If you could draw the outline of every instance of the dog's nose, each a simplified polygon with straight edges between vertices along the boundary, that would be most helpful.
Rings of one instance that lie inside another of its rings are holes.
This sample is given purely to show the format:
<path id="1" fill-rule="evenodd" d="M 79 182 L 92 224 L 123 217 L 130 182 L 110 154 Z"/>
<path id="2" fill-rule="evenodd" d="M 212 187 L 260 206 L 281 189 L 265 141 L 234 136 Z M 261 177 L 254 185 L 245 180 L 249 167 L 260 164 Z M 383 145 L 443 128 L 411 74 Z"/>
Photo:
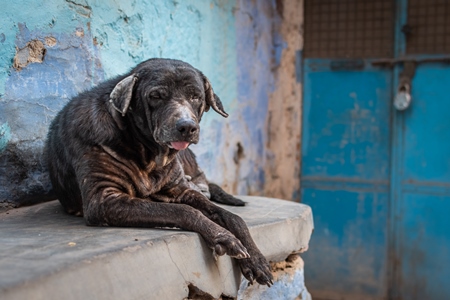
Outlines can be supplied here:
<path id="1" fill-rule="evenodd" d="M 183 137 L 189 136 L 195 133 L 199 130 L 199 127 L 197 123 L 190 119 L 179 119 L 176 124 L 176 128 L 181 134 Z"/>

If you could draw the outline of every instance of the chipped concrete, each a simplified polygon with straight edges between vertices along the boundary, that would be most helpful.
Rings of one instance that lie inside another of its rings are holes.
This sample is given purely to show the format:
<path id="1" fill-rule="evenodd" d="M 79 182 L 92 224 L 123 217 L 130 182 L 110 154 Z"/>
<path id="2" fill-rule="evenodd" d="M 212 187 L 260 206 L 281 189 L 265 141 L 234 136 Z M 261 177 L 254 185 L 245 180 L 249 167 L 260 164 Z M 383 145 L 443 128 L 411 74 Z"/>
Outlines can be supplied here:
<path id="1" fill-rule="evenodd" d="M 300 256 L 296 254 L 291 254 L 285 260 L 271 263 L 272 271 L 274 278 L 274 283 L 272 287 L 262 286 L 256 285 L 248 286 L 248 281 L 244 279 L 241 283 L 237 298 L 237 300 L 259 300 L 263 299 L 304 300 L 313 300 L 305 285 L 304 274 L 304 263 Z"/>
<path id="2" fill-rule="evenodd" d="M 282 20 L 279 24 L 279 31 L 286 46 L 282 49 L 280 61 L 274 72 L 276 80 L 276 87 L 270 97 L 268 106 L 267 129 L 268 133 L 267 142 L 267 163 L 265 167 L 266 181 L 264 188 L 264 194 L 268 196 L 299 201 L 300 175 L 300 161 L 301 109 L 301 83 L 297 82 L 296 73 L 296 59 L 299 59 L 297 54 L 302 48 L 303 1 L 291 0 L 278 1 L 278 11 Z"/>
<path id="3" fill-rule="evenodd" d="M 178 230 L 134 228 L 87 227 L 83 219 L 65 214 L 58 202 L 54 201 L 33 206 L 10 210 L 0 214 L 0 295 L 2 300 L 19 299 L 180 299 L 188 297 L 190 285 L 217 299 L 223 295 L 235 298 L 242 283 L 242 277 L 239 269 L 234 260 L 227 256 L 222 256 L 215 260 L 211 251 L 197 233 Z M 264 255 L 271 261 L 283 261 L 290 255 L 307 246 L 313 229 L 312 212 L 308 206 L 283 200 L 255 197 L 239 196 L 249 204 L 244 207 L 223 207 L 241 216 L 245 220 L 256 243 Z M 282 284 L 279 264 L 275 264 L 276 284 Z M 290 279 L 293 273 L 295 282 L 300 283 L 296 278 L 297 271 L 285 274 Z M 287 299 L 285 298 L 258 298 L 262 299 Z"/>
<path id="4" fill-rule="evenodd" d="M 26 46 L 20 49 L 17 48 L 17 52 L 14 58 L 13 66 L 16 70 L 20 70 L 25 67 L 30 63 L 42 63 L 46 52 L 46 49 L 43 43 L 39 40 L 32 40 L 26 44 Z"/>

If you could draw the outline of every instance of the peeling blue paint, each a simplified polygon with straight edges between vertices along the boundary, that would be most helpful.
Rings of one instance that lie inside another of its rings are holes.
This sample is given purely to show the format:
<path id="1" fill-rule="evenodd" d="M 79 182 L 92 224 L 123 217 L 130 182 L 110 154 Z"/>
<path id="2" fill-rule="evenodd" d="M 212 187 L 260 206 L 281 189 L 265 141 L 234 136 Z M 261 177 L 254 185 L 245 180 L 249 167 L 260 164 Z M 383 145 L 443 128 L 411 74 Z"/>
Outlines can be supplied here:
<path id="1" fill-rule="evenodd" d="M 11 129 L 8 124 L 9 123 L 4 123 L 0 125 L 0 153 L 5 149 L 8 143 L 11 138 Z"/>
<path id="2" fill-rule="evenodd" d="M 220 97 L 230 116 L 227 120 L 212 111 L 203 116 L 200 146 L 194 147 L 201 166 L 210 179 L 220 184 L 226 182 L 234 186 L 234 192 L 259 194 L 263 190 L 266 137 L 266 123 L 269 95 L 275 89 L 275 82 L 271 71 L 280 61 L 285 44 L 274 28 L 276 21 L 273 13 L 276 9 L 276 1 L 259 0 L 255 1 L 233 0 L 140 1 L 44 0 L 31 1 L 18 0 L 14 2 L 7 1 L 0 13 L 0 120 L 8 123 L 11 130 L 9 140 L 24 153 L 40 153 L 50 123 L 54 116 L 71 97 L 103 80 L 127 72 L 138 63 L 152 57 L 167 57 L 184 60 L 200 70 L 209 78 L 215 91 Z M 46 49 L 44 60 L 40 63 L 30 63 L 20 70 L 13 69 L 12 64 L 17 48 L 24 48 L 31 39 L 41 41 Z M 244 148 L 245 158 L 235 165 L 233 159 L 238 141 Z"/>
<path id="3" fill-rule="evenodd" d="M 280 65 L 283 51 L 287 46 L 287 44 L 283 39 L 280 33 L 276 31 L 273 34 L 273 45 L 274 53 L 275 65 Z"/>
<path id="4" fill-rule="evenodd" d="M 44 139 L 50 122 L 56 114 L 70 98 L 98 83 L 104 77 L 98 61 L 95 57 L 96 53 L 88 33 L 78 36 L 74 33 L 56 33 L 48 34 L 39 30 L 31 31 L 25 23 L 18 23 L 18 31 L 16 39 L 16 46 L 20 48 L 24 47 L 28 41 L 36 39 L 44 43 L 46 52 L 43 63 L 30 63 L 20 71 L 10 68 L 10 74 L 5 83 L 5 93 L 0 105 L 0 119 L 8 122 L 13 130 L 16 141 L 27 140 Z M 46 38 L 52 37 L 56 42 L 51 46 L 47 45 Z"/>
<path id="5" fill-rule="evenodd" d="M 251 170 L 247 175 L 249 187 L 245 190 L 240 190 L 246 193 L 256 193 L 263 188 L 265 181 L 264 164 L 266 157 L 266 122 L 268 110 L 269 96 L 275 89 L 275 81 L 271 70 L 280 63 L 282 51 L 286 44 L 276 32 L 279 20 L 275 18 L 273 13 L 276 9 L 276 1 L 260 1 L 240 1 L 239 9 L 236 13 L 236 21 L 237 57 L 237 66 L 239 110 L 243 120 L 243 124 L 238 122 L 233 128 L 243 128 L 248 134 L 242 143 L 247 153 L 251 153 L 246 160 Z"/>
<path id="6" fill-rule="evenodd" d="M 5 84 L 12 71 L 11 67 L 15 52 L 16 47 L 23 48 L 28 41 L 27 36 L 23 35 L 23 25 L 30 29 L 30 33 L 39 33 L 43 35 L 34 35 L 38 38 L 43 40 L 45 36 L 50 36 L 63 33 L 72 34 L 77 26 L 86 27 L 86 19 L 76 15 L 69 9 L 66 1 L 60 0 L 33 1 L 23 0 L 7 1 L 3 3 L 0 12 L 0 30 L 4 37 L 4 41 L 0 50 L 0 95 L 4 95 L 6 86 Z"/>

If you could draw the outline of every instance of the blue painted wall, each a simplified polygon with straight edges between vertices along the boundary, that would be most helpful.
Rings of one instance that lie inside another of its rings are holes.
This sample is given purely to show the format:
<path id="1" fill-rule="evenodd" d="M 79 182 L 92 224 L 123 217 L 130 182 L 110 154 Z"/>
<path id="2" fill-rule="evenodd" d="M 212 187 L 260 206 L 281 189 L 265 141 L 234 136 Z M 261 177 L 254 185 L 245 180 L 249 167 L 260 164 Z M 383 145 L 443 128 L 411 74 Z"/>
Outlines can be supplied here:
<path id="1" fill-rule="evenodd" d="M 270 95 L 275 88 L 273 68 L 281 56 L 280 37 L 273 29 L 277 22 L 276 1 L 212 0 L 155 1 L 35 0 L 19 0 L 3 3 L 0 12 L 0 205 L 14 205 L 27 199 L 33 203 L 43 198 L 32 198 L 49 190 L 48 179 L 41 161 L 42 146 L 51 120 L 71 97 L 103 80 L 125 72 L 141 61 L 153 57 L 167 57 L 185 60 L 206 74 L 230 115 L 227 120 L 214 113 L 207 114 L 203 120 L 200 146 L 193 147 L 204 170 L 211 179 L 225 186 L 229 191 L 244 194 L 258 194 L 263 190 L 265 182 L 264 173 L 267 111 Z M 20 69 L 17 65 L 18 57 L 29 50 L 31 41 L 40 41 L 45 51 L 43 62 L 25 62 Z M 16 69 L 13 64 L 16 56 Z"/>

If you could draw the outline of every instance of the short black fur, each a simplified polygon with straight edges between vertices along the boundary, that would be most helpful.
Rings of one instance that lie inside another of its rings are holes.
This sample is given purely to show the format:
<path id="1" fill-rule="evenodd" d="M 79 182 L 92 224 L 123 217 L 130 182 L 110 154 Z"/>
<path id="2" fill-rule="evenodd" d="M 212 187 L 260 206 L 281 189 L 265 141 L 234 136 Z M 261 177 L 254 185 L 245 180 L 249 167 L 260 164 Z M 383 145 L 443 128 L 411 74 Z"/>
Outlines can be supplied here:
<path id="1" fill-rule="evenodd" d="M 198 232 L 218 255 L 227 254 L 237 259 L 243 274 L 249 281 L 269 285 L 273 282 L 268 263 L 252 239 L 247 227 L 241 218 L 213 204 L 210 200 L 231 205 L 244 205 L 244 202 L 226 193 L 217 185 L 208 182 L 204 174 L 198 166 L 194 155 L 186 146 L 199 141 L 200 121 L 203 113 L 211 108 L 224 117 L 228 116 L 219 98 L 214 92 L 209 81 L 202 73 L 185 62 L 167 59 L 150 59 L 138 65 L 129 73 L 107 81 L 94 88 L 75 97 L 64 107 L 51 124 L 46 145 L 47 162 L 54 191 L 63 206 L 68 213 L 85 217 L 87 225 L 100 226 L 175 227 Z"/>

